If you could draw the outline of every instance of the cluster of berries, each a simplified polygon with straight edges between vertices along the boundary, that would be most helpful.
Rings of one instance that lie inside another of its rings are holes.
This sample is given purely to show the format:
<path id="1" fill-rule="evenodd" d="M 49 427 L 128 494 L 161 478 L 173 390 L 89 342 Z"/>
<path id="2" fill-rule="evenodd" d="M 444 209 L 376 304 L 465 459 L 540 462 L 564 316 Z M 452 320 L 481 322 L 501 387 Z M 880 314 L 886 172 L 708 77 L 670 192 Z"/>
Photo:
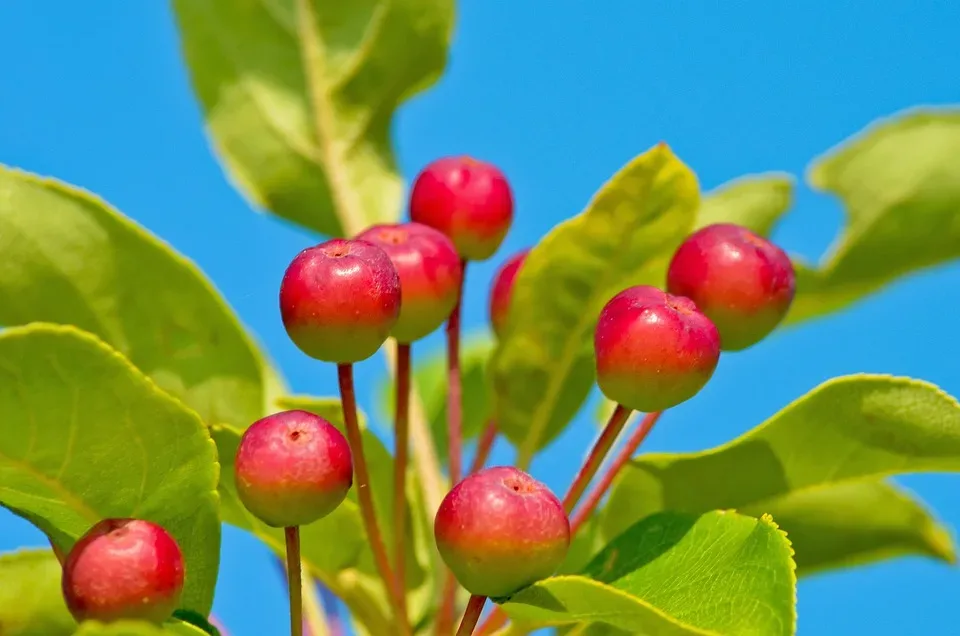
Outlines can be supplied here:
<path id="1" fill-rule="evenodd" d="M 373 226 L 351 239 L 333 239 L 300 252 L 286 269 L 280 290 L 281 315 L 289 337 L 307 356 L 339 366 L 346 435 L 322 417 L 303 411 L 284 411 L 256 421 L 244 434 L 235 460 L 235 480 L 240 500 L 257 517 L 270 526 L 292 528 L 321 519 L 339 506 L 356 480 L 363 519 L 381 572 L 395 599 L 404 592 L 390 572 L 376 526 L 352 393 L 351 365 L 371 357 L 389 337 L 409 344 L 437 330 L 459 306 L 466 262 L 490 259 L 499 248 L 513 220 L 513 199 L 507 180 L 495 166 L 467 158 L 445 158 L 432 163 L 418 176 L 410 196 L 410 223 Z M 743 350 L 767 336 L 784 318 L 794 295 L 794 269 L 785 252 L 744 227 L 717 223 L 694 232 L 679 246 L 669 266 L 665 291 L 651 286 L 633 286 L 615 295 L 600 311 L 594 338 L 598 387 L 623 411 L 659 412 L 689 399 L 702 389 L 714 372 L 722 350 Z M 499 466 L 476 472 L 455 484 L 436 511 L 434 530 L 439 554 L 462 586 L 473 595 L 502 599 L 555 572 L 564 559 L 572 536 L 569 518 L 576 496 L 561 502 L 547 487 L 516 467 Z M 132 617 L 163 620 L 175 609 L 183 583 L 184 563 L 175 542 L 162 528 L 143 520 L 107 520 L 97 525 L 77 543 L 65 562 L 63 586 L 68 605 L 78 619 Z M 529 253 L 525 250 L 508 258 L 495 275 L 488 312 L 495 335 L 504 337 L 514 283 Z"/>

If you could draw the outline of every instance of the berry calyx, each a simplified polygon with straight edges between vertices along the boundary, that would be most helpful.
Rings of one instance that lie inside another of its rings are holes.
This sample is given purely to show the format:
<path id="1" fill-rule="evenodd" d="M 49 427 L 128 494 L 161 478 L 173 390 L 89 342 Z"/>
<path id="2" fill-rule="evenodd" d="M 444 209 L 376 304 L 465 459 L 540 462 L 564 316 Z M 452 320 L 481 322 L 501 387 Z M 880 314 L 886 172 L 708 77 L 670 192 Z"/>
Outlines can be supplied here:
<path id="1" fill-rule="evenodd" d="M 502 338 L 505 332 L 507 319 L 515 280 L 530 250 L 522 250 L 506 260 L 497 271 L 494 276 L 489 299 L 489 316 L 494 333 L 498 338 Z"/>
<path id="2" fill-rule="evenodd" d="M 566 556 L 570 541 L 570 525 L 561 502 L 545 485 L 516 468 L 501 466 L 482 470 L 462 480 L 443 499 L 435 518 L 435 539 L 441 556 L 461 585 L 472 594 L 486 596 L 496 599 L 508 597 L 522 589 L 554 573 Z"/>
<path id="3" fill-rule="evenodd" d="M 688 237 L 674 254 L 668 270 L 667 284 L 669 292 L 688 297 L 715 323 L 720 333 L 722 349 L 729 351 L 743 350 L 755 344 L 771 333 L 786 315 L 795 294 L 795 272 L 789 257 L 782 249 L 746 228 L 732 224 L 716 224 L 702 228 Z"/>
<path id="4" fill-rule="evenodd" d="M 177 543 L 164 528 L 152 522 L 135 519 L 105 519 L 96 524 L 79 539 L 69 553 L 63 566 L 62 591 L 69 611 L 77 621 L 92 620 L 111 622 L 126 619 L 137 619 L 160 623 L 169 618 L 178 606 L 184 583 L 185 570 L 183 556 Z"/>
<path id="5" fill-rule="evenodd" d="M 435 228 L 449 237 L 463 259 L 479 261 L 488 259 L 496 252 L 507 233 L 512 222 L 514 203 L 509 183 L 503 173 L 494 165 L 468 157 L 445 157 L 430 163 L 417 177 L 412 187 L 410 199 L 410 216 L 412 220 Z"/>
<path id="6" fill-rule="evenodd" d="M 601 311 L 596 329 L 594 342 L 598 385 L 606 397 L 630 409 L 645 412 L 660 411 L 686 401 L 702 389 L 714 372 L 720 356 L 720 336 L 714 324 L 687 298 L 671 295 L 651 286 L 635 286 L 622 291 L 611 299 Z"/>
<path id="7" fill-rule="evenodd" d="M 398 342 L 410 343 L 424 337 L 440 327 L 449 316 L 456 304 L 462 280 L 461 260 L 448 236 L 431 227 L 419 223 L 412 223 L 373 225 L 355 238 L 368 241 L 380 247 L 390 258 L 399 276 L 401 288 L 401 305 L 399 317 L 391 332 Z"/>
<path id="8" fill-rule="evenodd" d="M 353 469 L 351 450 L 345 436 L 326 419 L 307 411 L 291 410 L 267 416 L 255 422 L 244 432 L 235 457 L 235 482 L 240 500 L 251 513 L 268 525 L 275 527 L 290 527 L 308 524 L 326 516 L 340 505 L 352 485 Z"/>
<path id="9" fill-rule="evenodd" d="M 384 342 L 399 317 L 401 302 L 400 279 L 388 255 L 374 244 L 364 240 L 333 239 L 299 252 L 285 271 L 280 290 L 280 307 L 283 323 L 290 338 L 307 355 L 319 360 L 343 364 L 358 362 L 372 356 Z"/>

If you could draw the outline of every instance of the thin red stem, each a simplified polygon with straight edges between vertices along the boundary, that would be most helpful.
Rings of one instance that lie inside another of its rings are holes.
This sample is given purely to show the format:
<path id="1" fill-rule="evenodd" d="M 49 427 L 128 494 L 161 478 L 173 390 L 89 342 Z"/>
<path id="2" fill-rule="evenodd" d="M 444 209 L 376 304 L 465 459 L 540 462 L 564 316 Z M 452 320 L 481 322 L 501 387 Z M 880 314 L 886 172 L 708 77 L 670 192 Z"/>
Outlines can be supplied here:
<path id="1" fill-rule="evenodd" d="M 569 514 L 576 506 L 580 498 L 595 475 L 629 417 L 631 410 L 618 404 L 601 434 L 595 443 L 582 467 L 570 487 L 563 501 L 565 511 Z"/>
<path id="2" fill-rule="evenodd" d="M 487 618 L 476 631 L 478 636 L 482 636 L 493 633 L 497 630 L 506 625 L 508 618 L 506 614 L 502 609 L 498 607 Z"/>
<path id="3" fill-rule="evenodd" d="M 403 634 L 410 634 L 410 627 L 406 616 L 402 590 L 398 589 L 389 561 L 382 534 L 377 521 L 371 493 L 369 473 L 362 443 L 362 437 L 357 416 L 356 398 L 353 380 L 353 364 L 338 364 L 338 377 L 346 432 L 353 460 L 358 503 L 364 526 L 378 572 L 385 585 Z"/>
<path id="4" fill-rule="evenodd" d="M 654 426 L 663 412 L 655 412 L 646 415 L 631 435 L 627 442 L 611 463 L 596 485 L 571 519 L 571 533 L 574 535 L 595 510 L 617 476 L 627 462 L 631 459 Z"/>
<path id="5" fill-rule="evenodd" d="M 399 590 L 405 590 L 405 576 L 406 512 L 407 506 L 405 485 L 409 450 L 409 402 L 411 378 L 411 345 L 407 343 L 398 343 L 397 348 L 396 371 L 394 488 L 393 509 L 394 537 L 394 566 L 395 584 Z M 405 594 L 401 596 L 401 603 L 406 603 Z"/>
<path id="6" fill-rule="evenodd" d="M 474 459 L 468 474 L 473 474 L 482 469 L 489 456 L 498 433 L 497 423 L 491 419 L 486 425 L 478 440 Z"/>
<path id="7" fill-rule="evenodd" d="M 303 636 L 302 582 L 299 526 L 285 527 L 286 556 L 287 564 L 288 588 L 290 607 L 290 630 L 291 636 Z"/>
<path id="8" fill-rule="evenodd" d="M 455 636 L 471 636 L 478 622 L 487 598 L 486 596 L 472 595 L 469 600 L 464 614 L 459 627 Z"/>
<path id="9" fill-rule="evenodd" d="M 455 604 L 456 598 L 457 582 L 451 571 L 447 570 L 441 595 L 441 604 L 437 615 L 436 630 L 436 636 L 446 636 L 452 632 L 455 619 Z"/>
<path id="10" fill-rule="evenodd" d="M 447 322 L 446 334 L 447 338 L 447 363 L 448 379 L 447 410 L 449 471 L 451 484 L 459 483 L 462 473 L 462 393 L 460 363 L 460 339 L 462 304 L 467 261 L 461 260 L 462 280 L 456 304 Z"/>

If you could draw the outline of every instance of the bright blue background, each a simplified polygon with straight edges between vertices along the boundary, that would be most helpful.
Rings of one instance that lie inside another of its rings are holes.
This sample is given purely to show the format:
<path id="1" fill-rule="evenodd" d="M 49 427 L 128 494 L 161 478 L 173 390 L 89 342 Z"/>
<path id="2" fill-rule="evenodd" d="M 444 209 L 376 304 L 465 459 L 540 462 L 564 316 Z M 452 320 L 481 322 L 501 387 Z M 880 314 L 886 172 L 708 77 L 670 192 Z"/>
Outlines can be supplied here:
<path id="1" fill-rule="evenodd" d="M 403 108 L 395 128 L 400 164 L 407 178 L 439 154 L 468 153 L 499 163 L 513 181 L 518 202 L 518 219 L 502 254 L 529 244 L 558 221 L 578 212 L 598 186 L 629 158 L 663 139 L 697 171 L 705 190 L 745 173 L 784 169 L 800 177 L 811 159 L 875 119 L 914 105 L 958 102 L 960 4 L 932 1 L 855 3 L 786 3 L 628 2 L 587 3 L 576 1 L 527 2 L 462 2 L 449 70 L 438 86 Z M 10 0 L 0 3 L 0 161 L 81 185 L 98 193 L 200 264 L 268 347 L 298 392 L 333 393 L 333 375 L 307 360 L 286 341 L 276 310 L 277 283 L 284 266 L 312 238 L 252 211 L 228 184 L 209 148 L 179 53 L 172 17 L 165 3 L 119 0 L 90 3 Z M 781 406 L 831 376 L 863 370 L 923 377 L 959 395 L 957 320 L 960 266 L 916 276 L 838 316 L 786 332 L 745 353 L 725 357 L 711 385 L 695 400 L 673 411 L 649 440 L 650 450 L 693 450 L 723 442 L 759 423 Z M 960 570 L 921 559 L 903 559 L 802 581 L 799 588 L 800 634 L 943 634 L 955 632 Z M 282 633 L 286 619 L 282 590 L 269 557 L 251 538 L 227 527 L 216 610 L 237 636 Z M 785 247 L 811 258 L 818 258 L 837 231 L 842 218 L 838 205 L 800 186 L 794 211 L 776 235 Z M 588 414 L 535 465 L 535 475 L 562 491 L 595 430 Z M 934 474 L 901 480 L 925 498 L 951 527 L 960 527 L 958 477 Z M 483 328 L 486 287 L 495 262 L 471 269 L 466 305 L 468 326 Z M 0 518 L 0 550 L 42 542 L 28 525 L 6 514 Z M 367 396 L 384 366 L 374 359 L 359 368 Z"/>

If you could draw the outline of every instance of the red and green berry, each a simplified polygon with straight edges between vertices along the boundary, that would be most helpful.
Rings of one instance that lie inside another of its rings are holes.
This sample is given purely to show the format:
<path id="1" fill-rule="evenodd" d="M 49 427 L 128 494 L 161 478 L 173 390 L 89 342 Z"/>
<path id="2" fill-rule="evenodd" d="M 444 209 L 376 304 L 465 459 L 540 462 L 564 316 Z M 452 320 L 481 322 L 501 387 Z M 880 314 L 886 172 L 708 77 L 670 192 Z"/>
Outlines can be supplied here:
<path id="1" fill-rule="evenodd" d="M 502 338 L 506 330 L 509 309 L 512 298 L 515 280 L 530 250 L 523 250 L 513 255 L 505 261 L 497 271 L 494 276 L 489 299 L 489 318 L 494 333 L 498 338 Z"/>

